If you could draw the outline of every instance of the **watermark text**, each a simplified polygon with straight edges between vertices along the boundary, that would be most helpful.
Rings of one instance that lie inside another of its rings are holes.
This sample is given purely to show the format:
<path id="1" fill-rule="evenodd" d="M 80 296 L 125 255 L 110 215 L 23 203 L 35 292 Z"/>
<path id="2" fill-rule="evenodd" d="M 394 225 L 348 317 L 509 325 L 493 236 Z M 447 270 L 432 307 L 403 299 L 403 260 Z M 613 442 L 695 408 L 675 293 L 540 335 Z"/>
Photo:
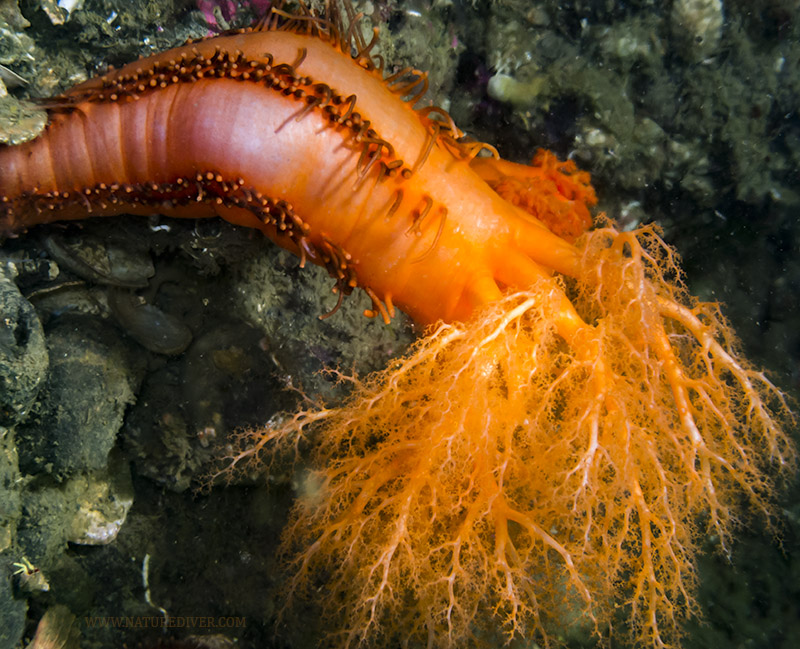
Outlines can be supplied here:
<path id="1" fill-rule="evenodd" d="M 246 618 L 241 616 L 176 616 L 172 617 L 135 615 L 137 616 L 84 616 L 84 622 L 87 627 L 94 628 L 118 628 L 122 629 L 143 628 L 192 628 L 219 629 L 240 628 L 246 626 Z"/>

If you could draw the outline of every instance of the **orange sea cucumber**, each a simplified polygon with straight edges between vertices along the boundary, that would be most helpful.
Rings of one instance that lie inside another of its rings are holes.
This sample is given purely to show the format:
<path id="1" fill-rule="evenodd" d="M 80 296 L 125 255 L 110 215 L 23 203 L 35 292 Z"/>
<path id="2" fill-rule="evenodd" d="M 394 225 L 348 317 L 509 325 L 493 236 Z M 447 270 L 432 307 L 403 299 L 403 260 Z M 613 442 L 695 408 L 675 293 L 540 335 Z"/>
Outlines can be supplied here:
<path id="1" fill-rule="evenodd" d="M 357 56 L 342 55 L 344 34 L 320 32 L 328 24 L 310 22 L 307 31 L 269 28 L 203 40 L 139 61 L 78 86 L 50 102 L 50 125 L 35 142 L 0 150 L 0 229 L 8 232 L 46 221 L 123 213 L 150 213 L 194 217 L 219 215 L 232 222 L 259 228 L 281 245 L 329 269 L 342 293 L 362 285 L 374 300 L 374 310 L 387 319 L 396 304 L 421 323 L 467 318 L 475 308 L 500 297 L 500 286 L 524 287 L 549 269 L 574 274 L 576 251 L 534 218 L 504 200 L 481 179 L 469 163 L 482 146 L 459 142 L 460 132 L 441 111 L 424 108 L 417 111 L 397 97 L 426 86 L 423 74 L 404 70 L 384 80 L 369 55 L 369 45 L 360 43 Z M 549 194 L 536 186 L 537 195 L 550 198 L 559 213 L 575 205 L 587 225 L 586 202 L 594 199 L 585 177 L 558 169 L 545 157 L 542 165 L 526 168 L 520 180 L 548 187 Z M 542 199 L 530 208 L 546 219 L 548 206 Z M 483 159 L 478 170 L 500 175 Z"/>
<path id="2" fill-rule="evenodd" d="M 634 636 L 647 646 L 664 646 L 678 636 L 680 621 L 692 612 L 699 513 L 726 545 L 733 526 L 737 493 L 769 517 L 774 473 L 791 469 L 795 451 L 781 427 L 791 416 L 779 391 L 737 356 L 732 335 L 715 305 L 696 303 L 678 283 L 674 254 L 651 229 L 622 234 L 609 225 L 583 235 L 595 197 L 586 174 L 541 152 L 530 167 L 476 156 L 487 145 L 468 143 L 443 110 L 413 107 L 425 87 L 424 75 L 409 69 L 387 76 L 371 54 L 372 46 L 342 21 L 334 7 L 326 20 L 309 14 L 283 20 L 278 10 L 263 28 L 201 41 L 142 60 L 76 87 L 49 103 L 50 125 L 40 139 L 0 150 L 0 229 L 10 234 L 41 222 L 127 212 L 196 217 L 215 215 L 262 230 L 277 243 L 328 269 L 342 295 L 361 285 L 373 299 L 371 314 L 390 318 L 397 304 L 420 323 L 439 323 L 407 356 L 363 383 L 343 407 L 302 411 L 276 427 L 254 433 L 232 464 L 260 459 L 314 431 L 317 444 L 311 458 L 318 490 L 299 502 L 286 533 L 291 597 L 307 591 L 318 574 L 328 575 L 328 594 L 321 603 L 342 646 L 401 634 L 435 647 L 490 643 L 494 632 L 546 638 L 554 620 L 569 606 L 585 614 L 599 632 L 614 622 L 615 602 L 624 602 Z"/>

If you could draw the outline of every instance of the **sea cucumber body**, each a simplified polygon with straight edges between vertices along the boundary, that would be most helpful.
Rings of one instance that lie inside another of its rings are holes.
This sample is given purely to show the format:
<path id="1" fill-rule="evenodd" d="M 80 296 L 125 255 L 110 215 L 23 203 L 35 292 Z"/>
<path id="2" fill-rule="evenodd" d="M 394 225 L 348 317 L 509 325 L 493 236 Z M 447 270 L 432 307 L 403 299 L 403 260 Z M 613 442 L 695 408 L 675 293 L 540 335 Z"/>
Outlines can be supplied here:
<path id="1" fill-rule="evenodd" d="M 438 141 L 430 146 L 431 133 L 416 112 L 388 88 L 377 71 L 370 70 L 320 38 L 284 31 L 258 31 L 209 39 L 143 59 L 72 89 L 64 96 L 81 98 L 68 110 L 53 110 L 47 132 L 32 142 L 0 150 L 0 231 L 15 231 L 41 222 L 125 213 L 194 217 L 218 215 L 232 222 L 261 229 L 277 243 L 339 274 L 343 290 L 363 285 L 390 314 L 395 304 L 421 323 L 467 318 L 480 305 L 499 297 L 501 286 L 524 286 L 550 269 L 570 274 L 578 257 L 571 246 L 494 192 L 469 165 Z M 156 88 L 147 86 L 151 72 L 221 53 L 234 53 L 239 61 L 268 61 L 271 69 L 292 69 L 300 87 L 322 82 L 339 97 L 355 97 L 353 114 L 372 125 L 369 132 L 331 121 L 330 114 L 287 91 L 238 76 L 239 70 L 187 80 L 169 79 Z M 294 218 L 294 230 L 283 231 L 252 207 L 262 196 L 282 203 L 273 209 Z M 145 81 L 143 92 L 111 98 L 110 85 L 128 75 Z M 364 136 L 390 144 L 371 149 L 377 164 L 364 163 Z M 390 161 L 399 161 L 394 173 L 386 172 Z"/>

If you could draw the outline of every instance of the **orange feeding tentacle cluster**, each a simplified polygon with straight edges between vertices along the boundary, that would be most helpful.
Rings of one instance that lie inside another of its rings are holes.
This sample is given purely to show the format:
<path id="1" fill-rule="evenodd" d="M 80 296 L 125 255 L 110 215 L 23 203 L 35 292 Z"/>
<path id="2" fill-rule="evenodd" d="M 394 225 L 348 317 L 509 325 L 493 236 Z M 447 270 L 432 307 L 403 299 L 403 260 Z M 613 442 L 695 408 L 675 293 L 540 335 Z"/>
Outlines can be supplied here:
<path id="1" fill-rule="evenodd" d="M 472 166 L 485 181 L 501 196 L 514 205 L 520 207 L 546 225 L 550 230 L 572 243 L 592 226 L 592 221 L 589 208 L 595 205 L 597 200 L 588 172 L 578 170 L 573 161 L 560 162 L 550 151 L 542 149 L 537 152 L 530 166 L 521 165 L 491 158 L 479 158 L 473 161 Z"/>
<path id="2" fill-rule="evenodd" d="M 336 644 L 350 648 L 368 641 L 384 647 L 401 637 L 434 647 L 490 646 L 517 636 L 535 637 L 547 644 L 568 624 L 606 635 L 618 622 L 621 606 L 636 646 L 674 647 L 685 619 L 697 612 L 695 559 L 705 534 L 714 534 L 727 549 L 742 498 L 769 521 L 776 481 L 794 466 L 795 450 L 780 426 L 792 419 L 781 392 L 737 355 L 735 339 L 715 304 L 695 303 L 675 281 L 674 254 L 652 230 L 622 234 L 608 226 L 584 237 L 576 290 L 566 304 L 563 281 L 543 277 L 527 290 L 507 296 L 465 324 L 439 324 L 404 357 L 357 386 L 348 402 L 337 408 L 302 411 L 279 426 L 254 433 L 233 464 L 257 463 L 281 449 L 292 451 L 303 440 L 314 439 L 313 467 L 283 539 L 288 562 L 289 600 L 317 595 L 312 586 L 320 575 L 327 575 L 321 606 Z"/>

